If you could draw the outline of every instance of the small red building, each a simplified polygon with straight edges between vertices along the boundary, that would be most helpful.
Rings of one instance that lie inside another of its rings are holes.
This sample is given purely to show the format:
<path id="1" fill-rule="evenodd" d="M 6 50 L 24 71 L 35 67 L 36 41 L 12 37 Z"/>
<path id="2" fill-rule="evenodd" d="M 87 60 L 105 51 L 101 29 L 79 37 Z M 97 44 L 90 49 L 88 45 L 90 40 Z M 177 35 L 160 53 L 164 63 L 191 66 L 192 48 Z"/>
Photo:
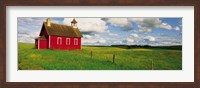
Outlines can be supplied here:
<path id="1" fill-rule="evenodd" d="M 52 23 L 51 22 L 50 18 L 48 18 L 46 22 L 43 22 L 43 23 L 40 34 L 38 35 L 41 37 L 36 38 L 35 41 L 35 47 L 38 49 L 52 49 L 69 50 L 77 50 L 81 49 L 81 39 L 82 35 L 78 28 L 77 27 L 77 22 L 74 18 L 71 22 L 71 26 L 64 25 Z"/>

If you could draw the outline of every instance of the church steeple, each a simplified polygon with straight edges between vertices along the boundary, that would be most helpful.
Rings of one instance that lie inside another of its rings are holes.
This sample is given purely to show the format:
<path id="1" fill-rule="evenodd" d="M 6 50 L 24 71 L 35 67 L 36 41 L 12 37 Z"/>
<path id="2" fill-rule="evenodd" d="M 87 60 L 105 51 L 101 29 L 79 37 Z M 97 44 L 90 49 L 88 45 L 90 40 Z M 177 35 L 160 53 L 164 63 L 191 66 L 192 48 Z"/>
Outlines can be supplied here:
<path id="1" fill-rule="evenodd" d="M 71 21 L 71 25 L 73 28 L 77 28 L 77 23 L 78 23 L 75 19 L 75 18 Z"/>

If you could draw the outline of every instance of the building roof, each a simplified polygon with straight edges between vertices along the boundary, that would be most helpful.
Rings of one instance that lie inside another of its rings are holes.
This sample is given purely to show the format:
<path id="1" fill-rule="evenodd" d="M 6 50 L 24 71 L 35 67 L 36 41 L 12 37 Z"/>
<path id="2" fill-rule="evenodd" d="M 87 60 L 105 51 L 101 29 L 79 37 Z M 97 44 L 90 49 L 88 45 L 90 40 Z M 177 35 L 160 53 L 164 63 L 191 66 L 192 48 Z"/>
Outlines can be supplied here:
<path id="1" fill-rule="evenodd" d="M 46 40 L 46 37 L 45 36 L 41 36 L 35 39 L 39 40 Z"/>
<path id="2" fill-rule="evenodd" d="M 74 19 L 70 22 L 72 23 L 76 23 L 78 22 Z"/>
<path id="3" fill-rule="evenodd" d="M 64 36 L 73 37 L 82 37 L 82 35 L 78 28 L 74 28 L 71 26 L 64 25 L 60 24 L 51 23 L 51 26 L 47 26 L 47 23 L 45 22 L 44 21 L 43 26 L 44 26 L 46 30 L 48 35 Z"/>

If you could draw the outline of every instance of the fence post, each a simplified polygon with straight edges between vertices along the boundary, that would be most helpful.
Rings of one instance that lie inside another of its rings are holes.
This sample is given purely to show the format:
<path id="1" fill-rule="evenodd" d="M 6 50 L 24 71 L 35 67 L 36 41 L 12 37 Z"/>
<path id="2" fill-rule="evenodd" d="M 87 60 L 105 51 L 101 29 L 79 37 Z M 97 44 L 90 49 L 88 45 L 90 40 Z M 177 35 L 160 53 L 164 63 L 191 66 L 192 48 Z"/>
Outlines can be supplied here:
<path id="1" fill-rule="evenodd" d="M 92 50 L 91 52 L 91 59 L 92 57 Z"/>
<path id="2" fill-rule="evenodd" d="M 152 71 L 154 69 L 153 66 L 153 59 L 151 59 L 151 63 Z"/>
<path id="3" fill-rule="evenodd" d="M 115 54 L 113 54 L 113 63 L 116 63 L 114 62 L 115 58 Z"/>

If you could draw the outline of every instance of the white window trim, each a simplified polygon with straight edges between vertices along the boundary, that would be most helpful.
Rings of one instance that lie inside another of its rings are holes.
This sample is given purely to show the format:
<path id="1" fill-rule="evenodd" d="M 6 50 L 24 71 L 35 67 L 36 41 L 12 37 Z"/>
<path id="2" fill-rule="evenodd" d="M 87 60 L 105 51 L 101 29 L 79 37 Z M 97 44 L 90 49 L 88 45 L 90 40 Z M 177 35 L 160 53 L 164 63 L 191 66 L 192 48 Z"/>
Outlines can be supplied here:
<path id="1" fill-rule="evenodd" d="M 70 45 L 70 38 L 66 38 L 66 45 Z M 69 39 L 69 43 L 68 41 Z"/>
<path id="2" fill-rule="evenodd" d="M 74 38 L 74 45 L 78 45 L 78 39 L 76 38 Z M 76 43 L 76 41 L 77 41 L 77 42 Z"/>
<path id="3" fill-rule="evenodd" d="M 57 37 L 57 45 L 62 45 L 62 38 L 61 37 Z M 60 43 L 59 41 L 60 39 Z"/>

